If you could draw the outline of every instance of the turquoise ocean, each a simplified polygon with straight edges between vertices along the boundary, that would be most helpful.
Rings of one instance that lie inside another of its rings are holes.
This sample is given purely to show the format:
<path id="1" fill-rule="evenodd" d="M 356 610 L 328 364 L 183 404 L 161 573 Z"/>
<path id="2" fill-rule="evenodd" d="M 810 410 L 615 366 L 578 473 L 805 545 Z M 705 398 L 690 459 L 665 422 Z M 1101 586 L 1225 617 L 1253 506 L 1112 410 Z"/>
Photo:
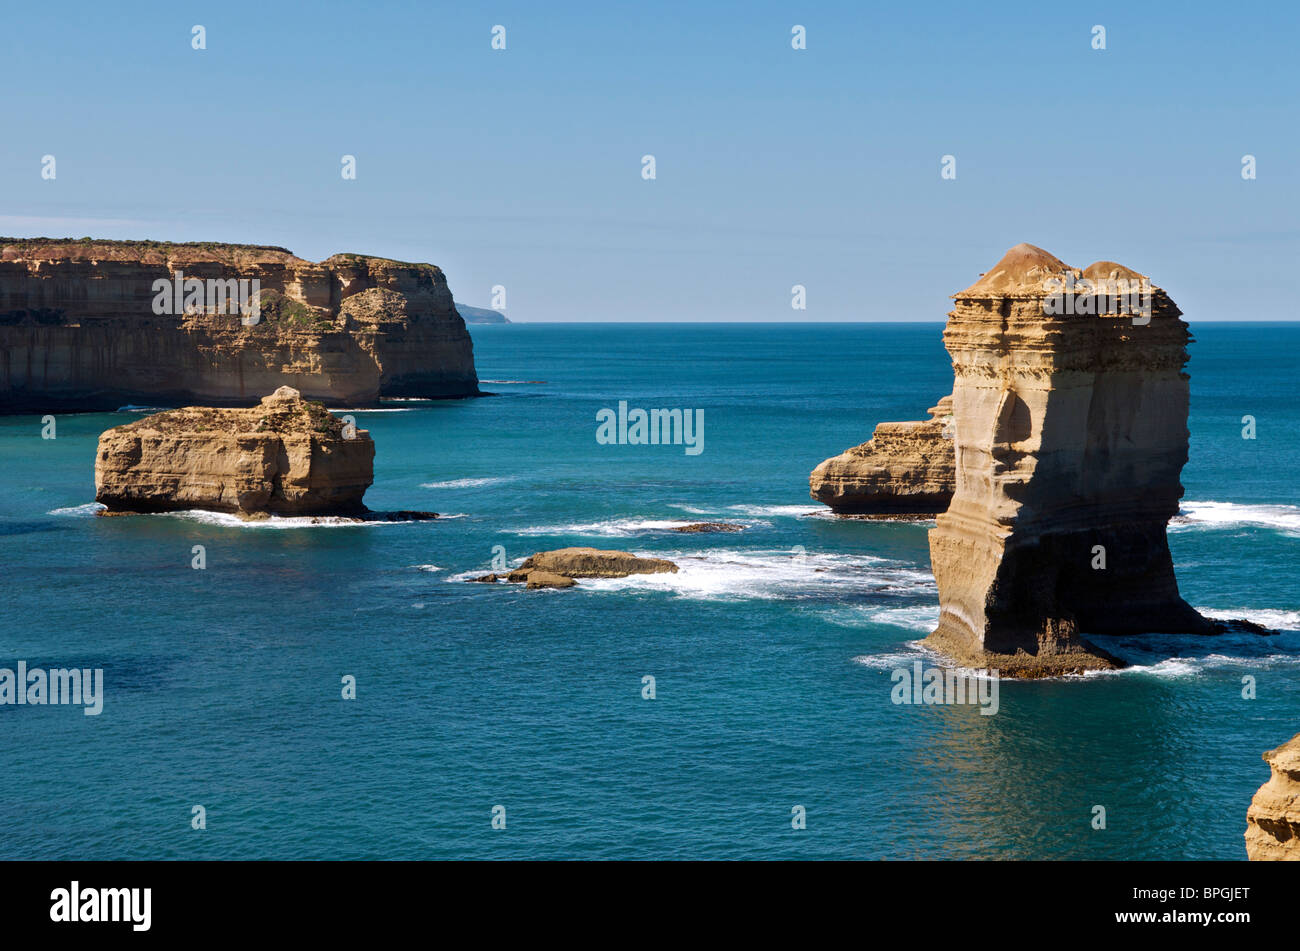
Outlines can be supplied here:
<path id="1" fill-rule="evenodd" d="M 1245 808 L 1269 771 L 1259 755 L 1300 731 L 1300 459 L 1299 324 L 1193 323 L 1191 457 L 1170 539 L 1184 598 L 1207 613 L 1249 618 L 1284 631 L 1277 637 L 1152 637 L 1102 641 L 1133 664 L 1121 673 L 1001 685 L 995 716 L 972 705 L 894 705 L 890 671 L 935 661 L 915 645 L 937 618 L 937 593 L 928 569 L 927 524 L 837 520 L 808 497 L 807 473 L 821 460 L 867 439 L 877 421 L 919 419 L 952 385 L 939 323 L 921 324 L 530 324 L 471 327 L 485 398 L 347 408 L 378 445 L 370 508 L 437 510 L 437 522 L 358 525 L 285 518 L 254 524 L 207 513 L 96 519 L 92 471 L 98 434 L 141 413 L 60 415 L 51 441 L 36 416 L 0 417 L 0 666 L 104 668 L 105 700 L 99 717 L 69 706 L 0 706 L 0 858 L 731 858 L 1244 859 Z M 680 573 L 590 582 L 565 592 L 465 583 L 500 562 L 574 544 L 672 557 Z M 623 400 L 631 407 L 704 410 L 703 448 L 599 445 L 595 414 Z M 674 534 L 671 526 L 708 519 L 745 525 L 740 534 Z M 206 569 L 191 568 L 193 545 L 206 547 Z M 343 677 L 356 677 L 356 700 L 341 698 Z M 1241 437 L 1246 415 L 1256 418 L 1256 439 Z M 492 828 L 493 807 L 504 806 L 506 828 Z M 805 809 L 806 829 L 791 828 L 794 807 Z M 191 828 L 197 805 L 206 810 L 206 829 Z M 643 699 L 643 677 L 654 677 L 655 699 Z"/>

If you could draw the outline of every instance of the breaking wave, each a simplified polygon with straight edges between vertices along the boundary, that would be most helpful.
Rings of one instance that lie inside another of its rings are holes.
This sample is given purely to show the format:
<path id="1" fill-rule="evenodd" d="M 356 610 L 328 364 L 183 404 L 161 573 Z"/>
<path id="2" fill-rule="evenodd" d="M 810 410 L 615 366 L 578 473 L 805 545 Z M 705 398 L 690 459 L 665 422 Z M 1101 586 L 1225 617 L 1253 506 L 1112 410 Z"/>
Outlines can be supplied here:
<path id="1" fill-rule="evenodd" d="M 92 502 L 81 505 L 61 508 L 57 508 L 46 513 L 52 516 L 94 516 L 97 512 L 106 508 L 103 504 L 96 502 Z"/>
<path id="2" fill-rule="evenodd" d="M 1280 504 L 1245 504 L 1211 501 L 1183 501 L 1179 514 L 1172 519 L 1169 526 L 1170 531 L 1197 529 L 1226 529 L 1250 526 L 1278 530 L 1290 535 L 1300 537 L 1300 506 Z"/>
<path id="3" fill-rule="evenodd" d="M 937 604 L 921 604 L 917 605 L 894 607 L 884 607 L 877 605 L 857 605 L 834 611 L 827 615 L 827 620 L 842 626 L 855 627 L 885 625 L 928 634 L 937 626 L 940 611 Z"/>
<path id="4" fill-rule="evenodd" d="M 421 483 L 419 487 L 429 489 L 449 489 L 472 488 L 504 483 L 512 481 L 516 478 L 508 475 L 508 477 L 492 477 L 466 478 L 437 482 Z"/>
<path id="5" fill-rule="evenodd" d="M 866 555 L 800 553 L 782 550 L 751 550 L 715 549 L 694 552 L 654 552 L 677 563 L 679 572 L 610 579 L 580 579 L 577 591 L 666 591 L 680 597 L 704 600 L 773 600 L 840 601 L 846 597 L 896 597 L 934 590 L 929 572 L 909 563 Z"/>
<path id="6" fill-rule="evenodd" d="M 514 534 L 522 536 L 553 536 L 582 535 L 598 537 L 630 537 L 650 534 L 669 533 L 692 522 L 681 519 L 620 518 L 595 522 L 545 526 L 532 526 L 514 530 Z M 751 519 L 737 524 L 742 524 L 747 528 L 770 526 L 769 522 Z"/>

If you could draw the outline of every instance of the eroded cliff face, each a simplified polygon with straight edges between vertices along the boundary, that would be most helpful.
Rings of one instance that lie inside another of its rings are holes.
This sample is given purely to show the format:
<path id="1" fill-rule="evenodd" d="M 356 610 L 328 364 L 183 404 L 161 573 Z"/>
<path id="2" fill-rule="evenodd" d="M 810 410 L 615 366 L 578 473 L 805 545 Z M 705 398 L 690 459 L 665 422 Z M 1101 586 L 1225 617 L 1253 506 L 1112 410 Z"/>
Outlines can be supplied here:
<path id="1" fill-rule="evenodd" d="M 1149 319 L 1121 305 L 1119 314 L 1046 314 L 1047 280 L 1142 278 L 1122 266 L 1102 261 L 1080 273 L 1036 246 L 1017 245 L 975 284 L 956 295 L 943 338 L 953 362 L 956 483 L 952 502 L 930 534 L 931 561 L 940 594 L 941 620 L 927 642 L 965 665 L 997 668 L 1011 676 L 1042 676 L 1119 666 L 1119 662 L 1086 640 L 1082 633 L 1211 632 L 1216 629 L 1180 598 L 1165 532 L 1182 494 L 1179 476 L 1188 455 L 1188 376 L 1183 372 L 1190 335 L 1177 307 L 1161 289 L 1150 286 Z"/>
<path id="2" fill-rule="evenodd" d="M 127 404 L 253 405 L 264 394 L 286 384 L 333 405 L 373 405 L 381 396 L 454 397 L 478 394 L 471 342 L 440 268 L 356 255 L 336 255 L 320 263 L 307 262 L 282 249 L 238 245 L 0 239 L 0 413 L 114 409 Z M 260 321 L 249 326 L 236 310 L 201 307 L 155 314 L 155 280 L 173 281 L 176 272 L 198 281 L 260 281 Z"/>
<path id="3" fill-rule="evenodd" d="M 952 398 L 946 395 L 937 405 L 929 409 L 930 420 L 906 422 L 883 422 L 877 425 L 870 440 L 822 462 L 810 474 L 810 492 L 813 498 L 829 506 L 839 515 L 935 515 L 948 507 L 954 491 L 955 467 L 952 433 Z"/>
<path id="4" fill-rule="evenodd" d="M 360 515 L 366 511 L 362 497 L 373 480 L 374 444 L 368 432 L 349 427 L 319 404 L 304 400 L 297 391 L 284 386 L 251 409 L 194 407 L 165 411 L 101 433 L 95 465 L 96 499 L 113 512 L 160 512 L 198 509 L 247 515 L 259 513 L 285 515 Z"/>
<path id="5" fill-rule="evenodd" d="M 1256 793 L 1247 812 L 1246 848 L 1249 860 L 1283 860 L 1300 861 L 1300 733 L 1284 744 L 1263 754 L 1271 769 L 1271 777 Z"/>

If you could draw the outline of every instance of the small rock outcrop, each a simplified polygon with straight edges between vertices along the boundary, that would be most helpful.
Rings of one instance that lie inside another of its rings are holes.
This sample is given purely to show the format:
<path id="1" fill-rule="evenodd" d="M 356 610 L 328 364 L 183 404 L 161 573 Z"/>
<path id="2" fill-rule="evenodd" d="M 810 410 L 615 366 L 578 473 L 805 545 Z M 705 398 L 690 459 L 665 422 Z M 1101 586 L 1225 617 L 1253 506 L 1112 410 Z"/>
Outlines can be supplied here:
<path id="1" fill-rule="evenodd" d="M 572 547 L 563 549 L 537 553 L 526 559 L 517 571 L 528 572 L 536 569 L 572 578 L 617 578 L 637 574 L 677 572 L 679 567 L 669 560 L 656 558 L 645 558 L 627 552 L 612 550 L 601 550 L 588 547 Z"/>
<path id="2" fill-rule="evenodd" d="M 111 512 L 161 512 L 197 509 L 246 515 L 329 515 L 360 516 L 368 514 L 362 498 L 373 480 L 374 444 L 368 432 L 347 426 L 318 403 L 304 400 L 296 390 L 283 386 L 253 409 L 189 407 L 159 413 L 101 433 L 95 466 L 96 499 Z M 432 513 L 404 513 L 429 517 Z"/>
<path id="3" fill-rule="evenodd" d="M 702 523 L 694 523 L 673 527 L 671 531 L 686 534 L 715 533 L 735 533 L 745 531 L 745 526 L 733 523 L 717 522 L 704 522 Z"/>
<path id="4" fill-rule="evenodd" d="M 536 553 L 528 558 L 517 568 L 504 575 L 494 573 L 474 578 L 469 581 L 492 583 L 503 580 L 512 583 L 525 583 L 528 589 L 573 587 L 579 578 L 620 578 L 635 574 L 674 573 L 679 570 L 677 565 L 666 559 L 641 557 L 628 552 L 613 550 L 601 550 L 588 547 L 573 547 Z"/>
<path id="5" fill-rule="evenodd" d="M 929 410 L 930 420 L 906 422 L 883 422 L 878 424 L 871 439 L 819 464 L 810 474 L 810 493 L 813 498 L 829 506 L 838 515 L 902 515 L 932 516 L 947 509 L 953 495 L 955 480 L 951 396 L 946 396 Z"/>
<path id="6" fill-rule="evenodd" d="M 282 248 L 214 243 L 0 238 L 0 413 L 110 411 L 125 405 L 254 406 L 262 395 L 288 384 L 307 397 L 345 406 L 373 405 L 382 397 L 461 397 L 479 394 L 471 340 L 440 268 L 356 254 L 338 254 L 316 264 Z"/>
<path id="7" fill-rule="evenodd" d="M 956 476 L 953 500 L 930 533 L 931 561 L 939 591 L 941 619 L 926 643 L 967 666 L 999 668 L 1004 675 L 1036 677 L 1123 666 L 1083 634 L 1212 633 L 1219 629 L 1180 598 L 1166 535 L 1167 522 L 1178 510 L 1181 470 L 1188 457 L 1188 328 L 1170 297 L 1140 274 L 1108 261 L 1075 270 L 1040 248 L 1022 243 L 972 286 L 957 294 L 943 337 L 953 363 Z M 1142 313 L 1134 301 L 1070 301 L 1064 314 L 1056 290 L 1085 279 L 1099 283 L 1116 277 L 1145 283 L 1148 295 Z"/>
<path id="8" fill-rule="evenodd" d="M 1256 793 L 1247 812 L 1246 848 L 1249 860 L 1283 860 L 1300 861 L 1300 733 L 1281 746 L 1264 753 L 1262 758 L 1270 765 L 1271 777 Z"/>

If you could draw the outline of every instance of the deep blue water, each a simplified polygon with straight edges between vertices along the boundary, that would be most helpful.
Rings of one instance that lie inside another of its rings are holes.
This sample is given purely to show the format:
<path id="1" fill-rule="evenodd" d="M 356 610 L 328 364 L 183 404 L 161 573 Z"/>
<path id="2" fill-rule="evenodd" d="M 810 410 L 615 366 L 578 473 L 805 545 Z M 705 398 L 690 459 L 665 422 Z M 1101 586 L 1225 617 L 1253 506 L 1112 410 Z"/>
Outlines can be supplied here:
<path id="1" fill-rule="evenodd" d="M 430 509 L 459 517 L 428 523 L 355 526 L 239 523 L 203 514 L 106 519 L 91 516 L 96 436 L 133 413 L 59 416 L 56 440 L 43 440 L 38 417 L 0 417 L 0 665 L 104 667 L 107 698 L 98 718 L 71 707 L 0 706 L 0 858 L 721 857 L 1244 858 L 1245 809 L 1269 771 L 1259 755 L 1300 730 L 1300 636 L 1110 644 L 1136 664 L 1118 675 L 1001 685 L 998 714 L 983 717 L 977 707 L 893 705 L 889 671 L 924 657 L 913 645 L 937 614 L 924 525 L 828 519 L 807 496 L 807 473 L 819 461 L 867 438 L 878 420 L 916 419 L 952 386 L 938 325 L 597 325 L 473 327 L 481 379 L 494 397 L 355 413 L 378 443 L 372 509 Z M 1191 439 L 1184 512 L 1170 532 L 1183 592 L 1193 605 L 1300 630 L 1300 511 L 1297 500 L 1300 325 L 1194 324 Z M 587 543 L 673 557 L 681 573 L 538 592 L 462 581 L 488 570 L 498 544 L 512 565 L 535 550 Z M 595 413 L 618 404 L 705 410 L 704 452 L 690 457 L 678 446 L 606 446 L 595 442 Z M 710 518 L 745 523 L 740 535 L 673 535 L 665 525 Z M 207 808 L 207 830 L 191 830 L 192 805 Z M 342 700 L 340 678 L 357 677 L 358 699 Z M 507 829 L 491 829 L 492 806 L 506 806 Z M 807 829 L 791 830 L 792 806 L 806 807 Z M 195 544 L 207 548 L 207 570 L 190 568 Z M 1257 417 L 1257 439 L 1241 438 L 1243 415 Z M 656 699 L 641 699 L 642 676 L 656 677 Z M 1257 677 L 1257 699 L 1242 699 L 1244 675 Z M 1093 806 L 1106 807 L 1107 829 L 1092 829 Z"/>

